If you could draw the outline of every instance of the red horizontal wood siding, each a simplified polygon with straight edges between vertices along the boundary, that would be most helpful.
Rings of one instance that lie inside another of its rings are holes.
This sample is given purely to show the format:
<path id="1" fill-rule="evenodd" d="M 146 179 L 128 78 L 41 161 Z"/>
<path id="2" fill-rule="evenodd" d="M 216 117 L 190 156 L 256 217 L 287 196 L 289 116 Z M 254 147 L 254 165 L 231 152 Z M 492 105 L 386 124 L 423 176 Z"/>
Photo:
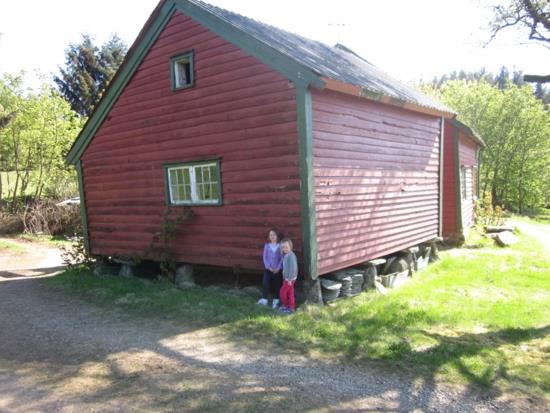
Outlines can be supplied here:
<path id="1" fill-rule="evenodd" d="M 445 122 L 444 138 L 443 181 L 444 179 L 443 192 L 443 220 L 442 235 L 445 237 L 452 237 L 456 235 L 460 232 L 459 224 L 457 221 L 457 211 L 456 186 L 460 184 L 459 177 L 456 176 L 456 170 L 454 150 L 455 146 L 454 142 L 456 139 L 456 130 L 450 122 Z"/>
<path id="2" fill-rule="evenodd" d="M 318 272 L 322 274 L 394 252 L 438 236 L 438 192 L 440 119 L 354 97 L 326 91 L 312 91 L 313 116 L 314 168 L 317 226 Z"/>
<path id="3" fill-rule="evenodd" d="M 162 213 L 166 206 L 163 164 L 220 157 L 223 198 L 223 206 L 192 207 L 195 218 L 182 225 L 172 245 L 173 258 L 182 262 L 258 269 L 262 267 L 261 250 L 269 227 L 276 226 L 295 241 L 296 252 L 301 253 L 300 192 L 295 89 L 291 82 L 262 63 L 179 12 L 176 12 L 144 59 L 82 156 L 83 174 L 88 213 L 91 253 L 102 255 L 142 255 L 162 225 Z M 169 57 L 190 50 L 194 51 L 195 85 L 190 89 L 171 91 Z"/>
<path id="4" fill-rule="evenodd" d="M 471 227 L 474 222 L 474 210 L 476 198 L 473 192 L 474 183 L 473 182 L 474 176 L 472 172 L 472 167 L 477 167 L 476 153 L 477 145 L 468 135 L 461 132 L 459 136 L 459 155 L 460 165 L 466 167 L 466 198 L 462 200 L 462 216 L 463 226 L 465 230 Z"/>

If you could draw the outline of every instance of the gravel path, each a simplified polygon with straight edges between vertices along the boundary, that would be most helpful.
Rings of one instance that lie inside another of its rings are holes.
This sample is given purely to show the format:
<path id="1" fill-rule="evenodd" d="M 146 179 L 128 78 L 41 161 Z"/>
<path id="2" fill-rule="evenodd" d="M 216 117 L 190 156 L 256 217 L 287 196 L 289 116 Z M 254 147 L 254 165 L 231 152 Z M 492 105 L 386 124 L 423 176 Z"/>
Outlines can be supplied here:
<path id="1" fill-rule="evenodd" d="M 458 387 L 441 384 L 433 377 L 416 376 L 398 371 L 387 371 L 374 365 L 344 366 L 316 360 L 293 354 L 283 354 L 276 348 L 266 348 L 262 351 L 249 349 L 234 338 L 230 339 L 216 327 L 198 330 L 186 330 L 184 319 L 177 323 L 159 317 L 142 319 L 122 313 L 116 308 L 99 307 L 48 286 L 20 265 L 17 271 L 0 271 L 0 412 L 202 412 L 206 411 L 235 412 L 274 411 L 331 412 L 490 412 L 545 411 L 543 406 L 528 399 L 480 392 L 473 387 Z M 26 261 L 29 268 L 41 268 L 43 255 L 38 254 L 38 262 Z"/>
<path id="2" fill-rule="evenodd" d="M 544 247 L 550 257 L 550 225 L 530 224 L 532 223 L 516 220 L 511 220 L 507 223 L 516 226 L 523 233 L 525 233 L 538 240 Z"/>

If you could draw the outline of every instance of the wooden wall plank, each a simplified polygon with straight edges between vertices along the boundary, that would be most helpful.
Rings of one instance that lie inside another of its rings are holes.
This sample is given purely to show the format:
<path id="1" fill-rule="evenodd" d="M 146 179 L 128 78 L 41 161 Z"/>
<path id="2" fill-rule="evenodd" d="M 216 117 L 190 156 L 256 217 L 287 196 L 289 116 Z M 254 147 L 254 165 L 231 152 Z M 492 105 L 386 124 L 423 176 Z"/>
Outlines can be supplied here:
<path id="1" fill-rule="evenodd" d="M 262 268 L 261 251 L 268 228 L 276 226 L 293 238 L 299 257 L 301 253 L 300 188 L 295 88 L 289 80 L 181 13 L 176 12 L 141 64 L 82 156 L 92 253 L 103 255 L 142 255 L 154 236 L 161 228 L 161 215 L 166 206 L 163 163 L 220 157 L 223 197 L 223 206 L 192 207 L 195 218 L 183 224 L 173 244 L 172 253 L 177 260 L 193 263 L 258 269 Z M 195 86 L 188 89 L 172 92 L 170 85 L 170 56 L 193 49 L 195 60 Z"/>
<path id="2" fill-rule="evenodd" d="M 313 100 L 314 167 L 317 220 L 318 262 L 320 275 L 325 273 L 397 251 L 438 236 L 438 195 L 440 118 L 415 113 L 386 105 L 336 93 L 314 91 L 312 95 Z"/>

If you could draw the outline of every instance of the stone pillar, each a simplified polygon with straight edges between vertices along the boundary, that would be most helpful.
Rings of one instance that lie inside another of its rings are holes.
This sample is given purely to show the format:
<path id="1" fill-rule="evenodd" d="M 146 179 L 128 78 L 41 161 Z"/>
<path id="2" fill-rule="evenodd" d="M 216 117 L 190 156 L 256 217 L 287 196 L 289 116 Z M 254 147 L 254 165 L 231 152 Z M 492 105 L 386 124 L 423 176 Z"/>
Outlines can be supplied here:
<path id="1" fill-rule="evenodd" d="M 364 273 L 364 277 L 362 289 L 363 290 L 375 288 L 375 282 L 378 275 L 377 266 L 381 265 L 386 263 L 386 259 L 381 258 L 369 261 L 363 264 L 365 270 Z"/>
<path id="2" fill-rule="evenodd" d="M 302 289 L 304 301 L 307 304 L 317 304 L 315 305 L 323 304 L 322 297 L 320 281 L 318 277 L 315 280 L 311 279 L 304 279 L 302 285 Z"/>
<path id="3" fill-rule="evenodd" d="M 192 265 L 188 264 L 185 264 L 177 268 L 174 282 L 178 288 L 189 288 L 195 286 L 194 270 Z"/>

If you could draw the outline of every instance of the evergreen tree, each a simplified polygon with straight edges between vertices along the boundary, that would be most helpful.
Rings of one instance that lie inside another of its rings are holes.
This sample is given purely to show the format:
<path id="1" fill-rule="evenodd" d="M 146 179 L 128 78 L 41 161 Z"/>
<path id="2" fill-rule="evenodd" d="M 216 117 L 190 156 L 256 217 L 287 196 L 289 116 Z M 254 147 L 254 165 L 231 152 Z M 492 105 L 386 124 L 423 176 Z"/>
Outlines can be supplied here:
<path id="1" fill-rule="evenodd" d="M 70 104 L 72 109 L 83 116 L 89 116 L 101 97 L 106 87 L 120 65 L 128 48 L 115 34 L 100 49 L 93 43 L 93 39 L 89 35 L 83 34 L 81 43 L 75 44 L 70 44 L 66 52 L 66 65 L 64 69 L 60 67 L 60 76 L 55 76 L 54 80 L 58 87 L 61 94 Z"/>

